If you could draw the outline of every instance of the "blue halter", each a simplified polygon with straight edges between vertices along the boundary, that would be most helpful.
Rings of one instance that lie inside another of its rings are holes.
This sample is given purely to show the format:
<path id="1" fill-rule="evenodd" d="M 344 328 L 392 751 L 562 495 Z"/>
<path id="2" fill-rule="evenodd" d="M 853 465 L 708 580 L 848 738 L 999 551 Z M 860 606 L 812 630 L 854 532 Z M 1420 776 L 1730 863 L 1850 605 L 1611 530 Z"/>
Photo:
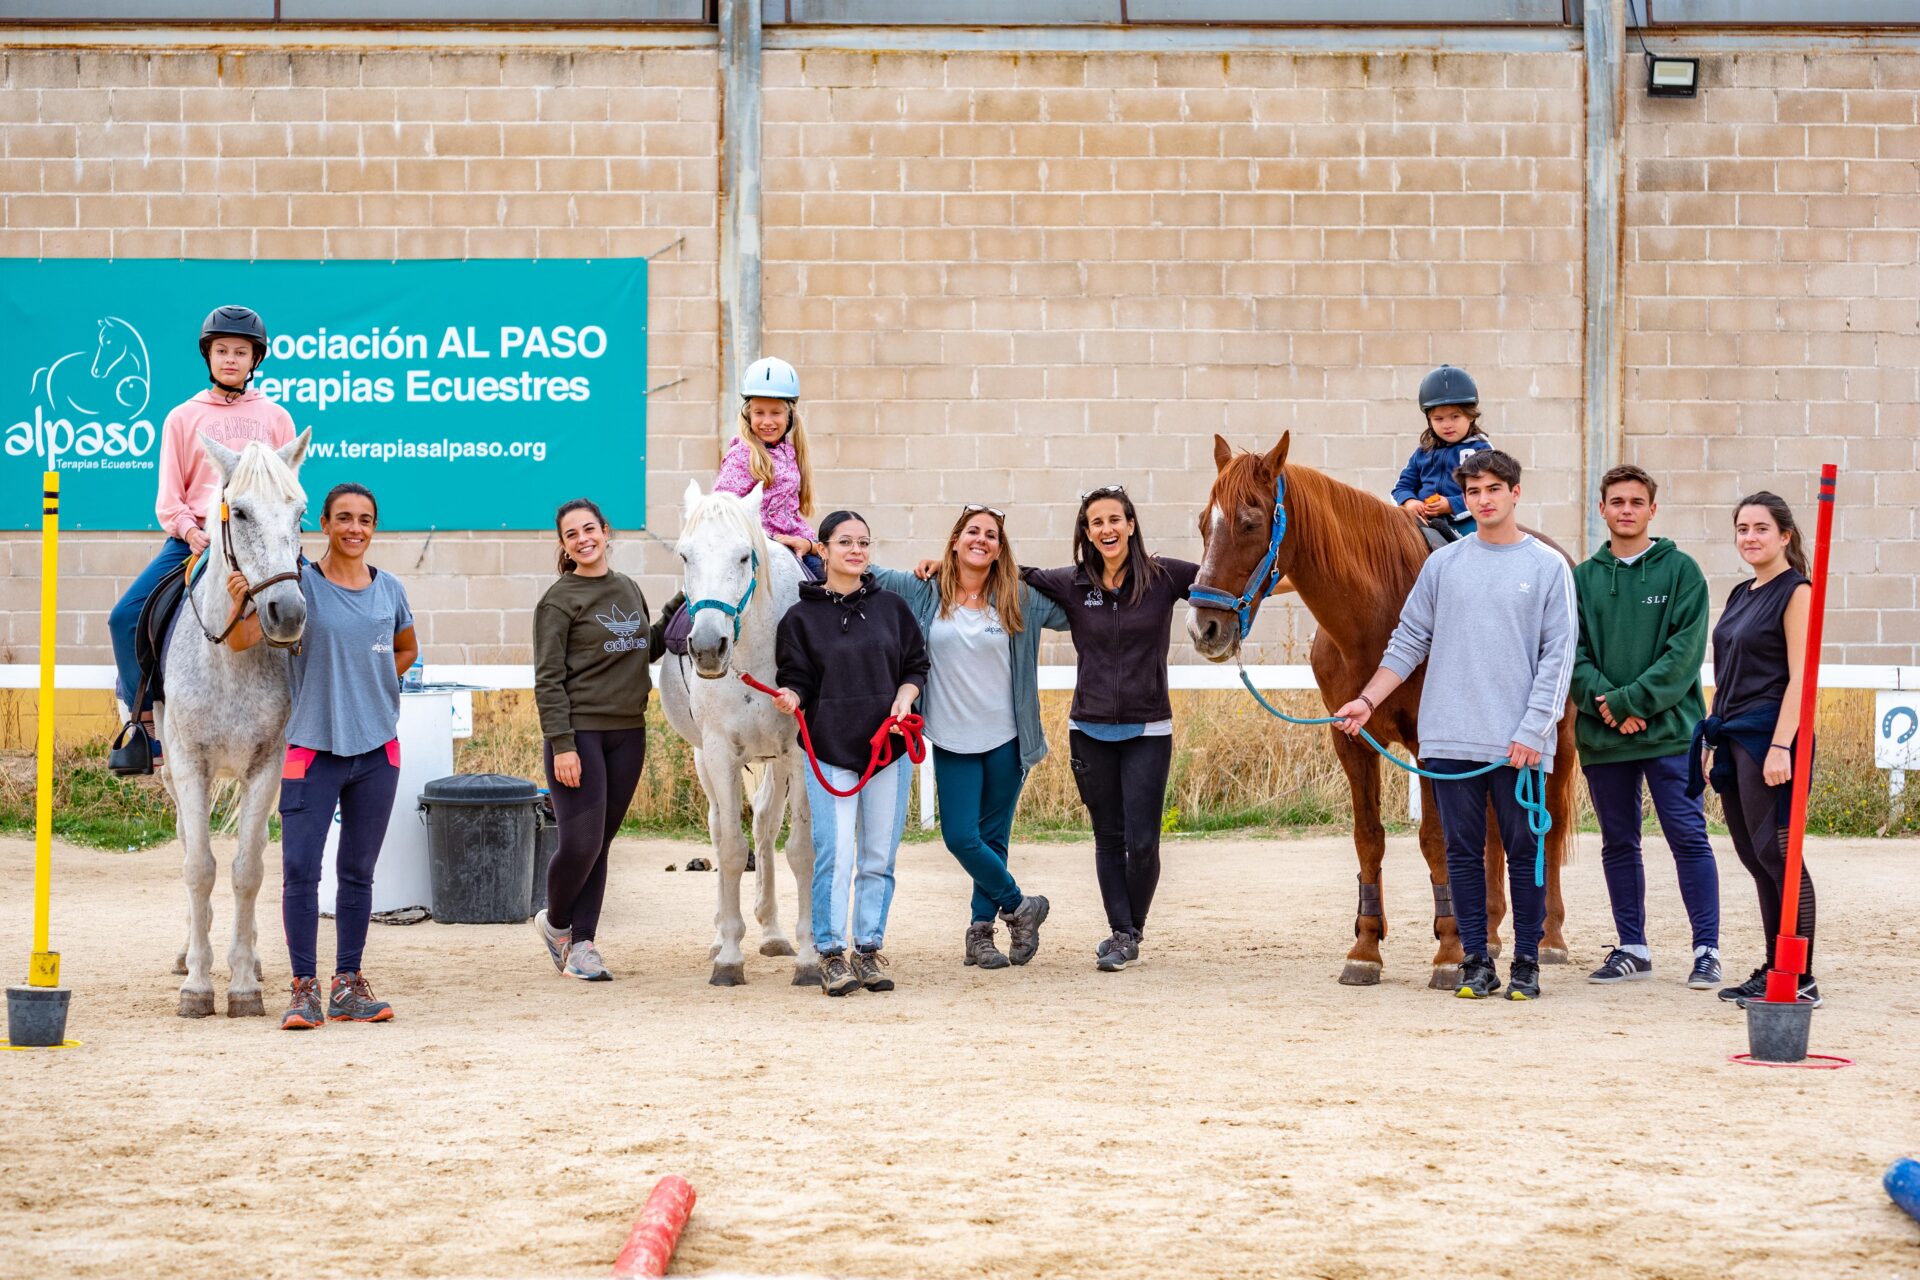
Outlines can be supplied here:
<path id="1" fill-rule="evenodd" d="M 689 602 L 685 607 L 690 622 L 702 609 L 715 609 L 730 617 L 732 623 L 734 640 L 738 641 L 741 627 L 741 616 L 747 608 L 757 586 L 758 562 L 757 550 L 752 552 L 750 581 L 745 591 L 736 603 L 730 604 L 720 600 L 708 598 Z"/>
<path id="2" fill-rule="evenodd" d="M 1284 472 L 1277 472 L 1275 479 L 1275 503 L 1269 544 L 1264 555 L 1254 569 L 1245 587 L 1238 596 L 1233 596 L 1218 588 L 1196 584 L 1191 587 L 1188 598 L 1193 604 L 1235 613 L 1237 618 L 1240 638 L 1244 640 L 1249 633 L 1260 604 L 1272 586 L 1277 555 L 1286 532 L 1287 518 L 1284 502 Z"/>

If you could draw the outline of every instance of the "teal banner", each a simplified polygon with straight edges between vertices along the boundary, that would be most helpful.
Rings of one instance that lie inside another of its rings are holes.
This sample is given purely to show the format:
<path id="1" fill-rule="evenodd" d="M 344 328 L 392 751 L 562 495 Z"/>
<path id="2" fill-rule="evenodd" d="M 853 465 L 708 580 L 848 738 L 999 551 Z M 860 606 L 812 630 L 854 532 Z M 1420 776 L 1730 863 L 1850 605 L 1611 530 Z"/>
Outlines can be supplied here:
<path id="1" fill-rule="evenodd" d="M 647 277 L 645 260 L 283 261 L 0 259 L 0 470 L 5 528 L 38 529 L 41 471 L 62 471 L 62 525 L 77 530 L 156 530 L 155 497 L 163 428 L 170 409 L 210 385 L 197 343 L 202 320 L 217 305 L 239 303 L 262 313 L 272 346 L 253 383 L 314 435 L 302 480 L 311 497 L 310 524 L 328 487 L 352 479 L 375 491 L 384 529 L 549 529 L 556 505 L 576 495 L 596 498 L 617 526 L 644 527 Z"/>

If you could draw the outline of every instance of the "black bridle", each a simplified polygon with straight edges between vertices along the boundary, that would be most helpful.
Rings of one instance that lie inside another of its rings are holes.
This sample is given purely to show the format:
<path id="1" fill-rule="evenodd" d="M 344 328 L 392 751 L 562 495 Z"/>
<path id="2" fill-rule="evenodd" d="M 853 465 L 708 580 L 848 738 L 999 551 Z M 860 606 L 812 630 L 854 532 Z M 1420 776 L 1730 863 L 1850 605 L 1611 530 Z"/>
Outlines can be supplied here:
<path id="1" fill-rule="evenodd" d="M 248 582 L 244 599 L 237 603 L 224 628 L 216 635 L 207 626 L 197 600 L 196 583 L 189 582 L 188 598 L 202 632 L 210 643 L 217 645 L 224 643 L 241 621 L 256 608 L 255 597 L 268 588 L 284 582 L 299 582 L 305 555 L 300 555 L 294 570 L 273 575 L 257 583 Z M 220 534 L 222 551 L 231 573 L 247 578 L 233 550 L 229 505 L 223 490 L 220 503 Z M 297 650 L 300 641 L 280 642 L 265 635 L 263 630 L 262 637 L 271 647 Z M 203 568 L 199 576 L 205 576 Z"/>

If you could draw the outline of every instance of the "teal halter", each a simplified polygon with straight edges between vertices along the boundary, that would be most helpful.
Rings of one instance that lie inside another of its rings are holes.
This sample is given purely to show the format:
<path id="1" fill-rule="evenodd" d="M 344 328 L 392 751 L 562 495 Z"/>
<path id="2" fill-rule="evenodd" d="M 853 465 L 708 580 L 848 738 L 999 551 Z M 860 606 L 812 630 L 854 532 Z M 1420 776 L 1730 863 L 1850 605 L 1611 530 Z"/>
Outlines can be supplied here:
<path id="1" fill-rule="evenodd" d="M 707 598 L 689 602 L 686 607 L 690 623 L 700 610 L 709 609 L 717 610 L 731 618 L 734 640 L 738 641 L 741 627 L 741 617 L 748 606 L 757 586 L 759 559 L 756 551 L 752 552 L 751 566 L 752 572 L 748 586 L 737 602 L 732 604 L 716 599 Z"/>
<path id="2" fill-rule="evenodd" d="M 1287 518 L 1284 502 L 1284 471 L 1276 472 L 1274 513 L 1268 548 L 1254 569 L 1245 587 L 1238 596 L 1233 596 L 1218 588 L 1196 584 L 1190 588 L 1188 598 L 1194 605 L 1235 613 L 1238 622 L 1239 638 L 1244 640 L 1249 633 L 1260 604 L 1274 584 L 1277 555 L 1286 532 Z"/>

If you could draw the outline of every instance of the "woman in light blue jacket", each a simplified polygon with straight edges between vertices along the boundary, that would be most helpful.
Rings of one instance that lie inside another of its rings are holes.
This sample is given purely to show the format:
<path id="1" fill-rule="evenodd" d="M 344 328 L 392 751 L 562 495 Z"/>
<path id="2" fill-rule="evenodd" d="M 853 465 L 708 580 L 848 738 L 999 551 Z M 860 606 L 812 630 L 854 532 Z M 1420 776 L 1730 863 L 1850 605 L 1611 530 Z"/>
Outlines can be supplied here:
<path id="1" fill-rule="evenodd" d="M 1020 581 L 1000 510 L 976 504 L 965 507 L 954 525 L 938 567 L 928 580 L 900 570 L 873 569 L 878 586 L 904 596 L 925 636 L 933 666 L 922 705 L 927 740 L 932 743 L 941 832 L 948 849 L 974 880 L 971 921 L 965 934 L 964 963 L 990 969 L 1027 963 L 1038 949 L 1040 925 L 1050 910 L 1046 897 L 1024 895 L 1009 869 L 1008 849 L 1014 813 L 1028 771 L 1048 753 L 1038 709 L 1037 666 L 1040 630 L 1066 630 L 1066 617 L 1059 607 Z M 1000 952 L 995 943 L 995 911 L 1010 931 L 1008 954 Z"/>

